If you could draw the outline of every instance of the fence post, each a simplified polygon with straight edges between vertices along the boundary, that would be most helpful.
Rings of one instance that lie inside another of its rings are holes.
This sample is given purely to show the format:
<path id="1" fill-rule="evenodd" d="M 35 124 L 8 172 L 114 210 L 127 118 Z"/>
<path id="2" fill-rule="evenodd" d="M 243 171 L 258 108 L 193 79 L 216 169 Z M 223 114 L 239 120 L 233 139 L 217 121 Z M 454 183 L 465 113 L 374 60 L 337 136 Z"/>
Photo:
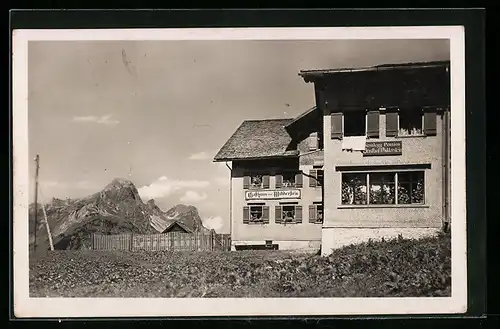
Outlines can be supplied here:
<path id="1" fill-rule="evenodd" d="M 131 233 L 129 237 L 129 251 L 133 251 L 133 233 Z"/>
<path id="2" fill-rule="evenodd" d="M 215 240 L 214 231 L 211 231 L 211 251 L 214 251 L 215 249 Z"/>

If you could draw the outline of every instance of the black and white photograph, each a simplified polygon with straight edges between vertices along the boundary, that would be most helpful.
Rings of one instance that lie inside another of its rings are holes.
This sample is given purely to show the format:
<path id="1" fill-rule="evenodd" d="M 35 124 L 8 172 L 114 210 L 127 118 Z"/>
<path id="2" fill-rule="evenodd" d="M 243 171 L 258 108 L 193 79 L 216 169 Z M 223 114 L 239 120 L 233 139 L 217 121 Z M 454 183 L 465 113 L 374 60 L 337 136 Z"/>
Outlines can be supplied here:
<path id="1" fill-rule="evenodd" d="M 14 255 L 14 308 L 19 317 L 130 316 L 293 315 L 461 313 L 467 308 L 465 190 L 465 107 L 463 30 L 458 27 L 271 29 L 58 30 L 18 31 L 13 35 Z"/>

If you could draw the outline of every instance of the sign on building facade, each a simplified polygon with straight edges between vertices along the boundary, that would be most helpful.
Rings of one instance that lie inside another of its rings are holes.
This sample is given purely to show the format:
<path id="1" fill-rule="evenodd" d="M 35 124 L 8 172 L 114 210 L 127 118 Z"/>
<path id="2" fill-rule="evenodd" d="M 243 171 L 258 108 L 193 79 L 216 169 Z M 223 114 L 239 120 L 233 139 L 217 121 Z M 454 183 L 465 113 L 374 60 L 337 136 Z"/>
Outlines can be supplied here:
<path id="1" fill-rule="evenodd" d="M 363 155 L 367 156 L 390 155 L 402 155 L 402 141 L 389 141 L 387 142 L 367 142 Z"/>
<path id="2" fill-rule="evenodd" d="M 245 200 L 258 200 L 281 199 L 297 199 L 301 197 L 301 191 L 298 189 L 291 190 L 276 190 L 254 191 L 245 191 Z"/>

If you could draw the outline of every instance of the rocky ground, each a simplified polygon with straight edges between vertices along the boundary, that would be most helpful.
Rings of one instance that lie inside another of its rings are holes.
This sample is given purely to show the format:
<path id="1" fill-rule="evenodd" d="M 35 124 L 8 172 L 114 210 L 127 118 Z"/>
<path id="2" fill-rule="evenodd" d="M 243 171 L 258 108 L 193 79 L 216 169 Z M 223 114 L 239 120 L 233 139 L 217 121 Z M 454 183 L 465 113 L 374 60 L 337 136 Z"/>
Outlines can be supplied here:
<path id="1" fill-rule="evenodd" d="M 30 292 L 31 296 L 98 297 L 296 297 L 338 297 L 345 296 L 356 297 L 379 296 L 449 296 L 451 283 L 450 272 L 450 236 L 443 236 L 418 240 L 397 240 L 369 243 L 342 248 L 329 257 L 273 251 L 203 252 L 134 252 L 75 250 L 48 252 L 42 255 L 33 256 L 30 260 Z"/>

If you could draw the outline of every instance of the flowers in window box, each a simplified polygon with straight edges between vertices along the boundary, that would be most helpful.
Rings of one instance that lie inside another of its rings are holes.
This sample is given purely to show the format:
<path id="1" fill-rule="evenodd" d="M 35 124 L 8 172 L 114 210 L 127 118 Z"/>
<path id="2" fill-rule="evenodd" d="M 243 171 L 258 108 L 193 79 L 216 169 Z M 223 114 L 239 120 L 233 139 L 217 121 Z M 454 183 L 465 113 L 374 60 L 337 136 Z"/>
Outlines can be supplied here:
<path id="1" fill-rule="evenodd" d="M 261 175 L 256 175 L 258 176 L 252 176 L 251 179 L 251 186 L 254 187 L 258 187 L 262 186 L 263 180 Z"/>

